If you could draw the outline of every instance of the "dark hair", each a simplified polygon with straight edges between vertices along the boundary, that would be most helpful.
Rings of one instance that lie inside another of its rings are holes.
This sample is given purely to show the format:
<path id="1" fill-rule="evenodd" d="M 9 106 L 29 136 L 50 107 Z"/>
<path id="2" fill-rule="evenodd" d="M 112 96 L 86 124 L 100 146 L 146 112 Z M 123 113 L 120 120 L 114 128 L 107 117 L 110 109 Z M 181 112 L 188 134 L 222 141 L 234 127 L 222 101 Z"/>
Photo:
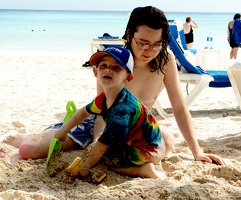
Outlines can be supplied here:
<path id="1" fill-rule="evenodd" d="M 241 16 L 239 13 L 236 13 L 233 18 L 233 20 L 239 19 Z"/>
<path id="2" fill-rule="evenodd" d="M 156 30 L 158 29 L 162 29 L 162 48 L 157 57 L 150 62 L 150 70 L 153 72 L 157 71 L 157 72 L 161 71 L 164 75 L 164 66 L 167 64 L 168 60 L 168 55 L 167 48 L 170 40 L 169 35 L 170 34 L 169 25 L 166 17 L 163 11 L 151 6 L 147 6 L 145 7 L 138 7 L 133 10 L 130 16 L 126 29 L 124 36 L 122 38 L 126 40 L 126 42 L 125 47 L 131 51 L 133 54 L 131 47 L 131 41 L 134 36 L 134 33 L 137 32 L 138 27 L 142 25 L 145 25 L 151 28 Z"/>
<path id="3" fill-rule="evenodd" d="M 187 16 L 189 17 L 186 17 L 186 21 L 187 23 L 191 22 L 191 17 Z"/>

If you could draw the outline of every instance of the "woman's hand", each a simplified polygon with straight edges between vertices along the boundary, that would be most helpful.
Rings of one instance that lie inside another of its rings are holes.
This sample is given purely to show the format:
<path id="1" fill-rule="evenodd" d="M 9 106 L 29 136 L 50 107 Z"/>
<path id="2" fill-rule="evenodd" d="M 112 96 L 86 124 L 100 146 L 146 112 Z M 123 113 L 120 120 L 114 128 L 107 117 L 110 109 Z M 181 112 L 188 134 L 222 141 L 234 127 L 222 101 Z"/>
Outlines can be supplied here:
<path id="1" fill-rule="evenodd" d="M 228 37 L 227 40 L 230 45 L 230 37 Z"/>
<path id="2" fill-rule="evenodd" d="M 194 159 L 197 161 L 204 161 L 210 163 L 214 163 L 220 165 L 226 165 L 224 160 L 220 157 L 214 154 L 203 154 L 201 155 L 200 155 L 196 158 Z"/>

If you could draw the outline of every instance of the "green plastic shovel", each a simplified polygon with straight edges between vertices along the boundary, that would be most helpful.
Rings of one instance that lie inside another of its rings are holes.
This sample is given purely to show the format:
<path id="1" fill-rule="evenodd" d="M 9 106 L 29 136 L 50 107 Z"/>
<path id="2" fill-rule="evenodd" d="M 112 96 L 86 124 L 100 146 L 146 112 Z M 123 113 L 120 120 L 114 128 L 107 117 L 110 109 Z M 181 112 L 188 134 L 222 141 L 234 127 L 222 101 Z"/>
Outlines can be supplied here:
<path id="1" fill-rule="evenodd" d="M 47 158 L 46 162 L 46 166 L 48 166 L 50 160 L 53 153 L 59 153 L 61 149 L 61 144 L 59 140 L 60 139 L 54 138 L 53 138 L 50 143 L 50 145 Z M 73 101 L 68 101 L 66 106 L 66 110 L 67 112 L 65 117 L 64 120 L 63 124 L 64 124 L 75 114 L 77 110 L 75 105 Z"/>
<path id="2" fill-rule="evenodd" d="M 73 101 L 68 101 L 66 106 L 66 110 L 67 112 L 65 117 L 63 123 L 64 124 L 75 114 L 77 110 L 75 105 Z"/>
<path id="3" fill-rule="evenodd" d="M 54 154 L 52 153 L 59 153 L 61 149 L 61 144 L 59 140 L 60 139 L 54 138 L 53 138 L 50 143 L 50 145 L 47 158 L 46 162 L 46 166 L 48 166 L 50 160 L 52 155 Z"/>

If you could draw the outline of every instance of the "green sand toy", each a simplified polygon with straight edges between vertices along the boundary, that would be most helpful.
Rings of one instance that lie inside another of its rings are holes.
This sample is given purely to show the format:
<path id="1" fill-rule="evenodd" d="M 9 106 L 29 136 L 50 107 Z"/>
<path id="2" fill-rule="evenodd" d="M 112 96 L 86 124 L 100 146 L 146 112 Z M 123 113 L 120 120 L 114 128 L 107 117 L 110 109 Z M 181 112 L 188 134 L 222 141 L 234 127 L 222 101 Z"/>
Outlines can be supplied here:
<path id="1" fill-rule="evenodd" d="M 46 162 L 46 166 L 48 166 L 50 160 L 54 152 L 55 153 L 59 153 L 61 149 L 61 143 L 59 139 L 55 138 L 53 138 L 50 143 L 50 145 L 47 158 Z M 66 106 L 66 110 L 67 112 L 63 122 L 63 124 L 67 123 L 68 120 L 75 114 L 77 110 L 75 105 L 73 101 L 68 101 Z"/>
<path id="2" fill-rule="evenodd" d="M 77 110 L 75 105 L 73 101 L 68 101 L 66 106 L 66 110 L 67 112 L 65 117 L 64 120 L 63 124 L 64 124 L 75 114 Z"/>
<path id="3" fill-rule="evenodd" d="M 50 145 L 47 158 L 46 162 L 46 166 L 48 166 L 50 160 L 54 152 L 55 153 L 59 153 L 61 149 L 61 144 L 59 140 L 60 139 L 54 138 L 53 138 L 50 143 Z"/>

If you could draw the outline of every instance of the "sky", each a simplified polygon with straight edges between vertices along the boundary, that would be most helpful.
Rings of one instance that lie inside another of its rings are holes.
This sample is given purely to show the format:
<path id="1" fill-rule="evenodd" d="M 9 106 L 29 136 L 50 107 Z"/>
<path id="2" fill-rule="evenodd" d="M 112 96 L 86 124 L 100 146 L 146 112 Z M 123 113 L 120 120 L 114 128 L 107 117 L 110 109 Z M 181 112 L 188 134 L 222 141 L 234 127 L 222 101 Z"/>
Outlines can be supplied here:
<path id="1" fill-rule="evenodd" d="M 82 0 L 0 0 L 0 9 L 25 9 L 64 10 L 97 10 L 126 11 L 130 11 L 134 8 L 140 6 L 144 6 L 151 5 L 156 7 L 166 12 L 170 11 L 183 12 L 222 12 L 241 13 L 241 0 L 179 0 L 86 0 L 88 1 Z"/>

